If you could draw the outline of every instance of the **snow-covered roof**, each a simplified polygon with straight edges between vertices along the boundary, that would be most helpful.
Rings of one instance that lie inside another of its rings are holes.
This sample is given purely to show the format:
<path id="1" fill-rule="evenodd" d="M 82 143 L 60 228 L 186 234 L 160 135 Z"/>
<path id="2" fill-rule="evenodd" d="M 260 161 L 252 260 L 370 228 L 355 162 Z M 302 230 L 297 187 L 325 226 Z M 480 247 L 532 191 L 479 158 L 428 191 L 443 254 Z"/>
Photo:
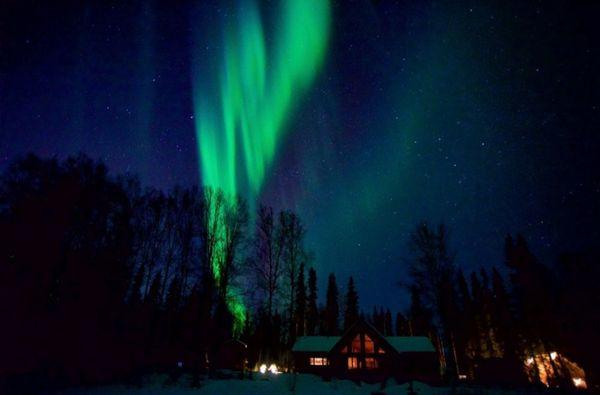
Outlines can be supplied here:
<path id="1" fill-rule="evenodd" d="M 340 336 L 302 336 L 297 339 L 291 351 L 310 352 L 329 352 L 334 346 L 341 338 Z"/>
<path id="2" fill-rule="evenodd" d="M 386 336 L 385 338 L 389 344 L 393 347 L 399 352 L 434 352 L 435 348 L 429 338 L 424 336 Z"/>

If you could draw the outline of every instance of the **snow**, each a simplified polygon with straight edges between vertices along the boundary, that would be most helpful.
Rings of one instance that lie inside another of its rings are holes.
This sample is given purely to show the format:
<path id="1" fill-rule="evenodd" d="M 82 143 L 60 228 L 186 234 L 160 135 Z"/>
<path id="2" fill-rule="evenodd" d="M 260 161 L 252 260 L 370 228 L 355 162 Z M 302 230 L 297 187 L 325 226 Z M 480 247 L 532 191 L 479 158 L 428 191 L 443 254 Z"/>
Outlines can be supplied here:
<path id="1" fill-rule="evenodd" d="M 387 342 L 399 352 L 435 352 L 435 349 L 429 338 L 422 336 L 387 336 L 385 338 Z"/>
<path id="2" fill-rule="evenodd" d="M 390 395 L 406 395 L 408 391 L 408 383 L 399 385 L 392 381 L 385 388 L 381 388 L 381 384 L 359 384 L 346 380 L 338 380 L 324 381 L 318 376 L 307 374 L 300 374 L 262 375 L 255 372 L 253 380 L 226 379 L 222 380 L 203 380 L 197 388 L 190 387 L 190 376 L 184 376 L 177 382 L 169 385 L 165 383 L 168 377 L 164 375 L 156 375 L 147 380 L 141 387 L 122 385 L 113 385 L 82 389 L 72 389 L 60 393 L 66 395 L 119 395 L 123 394 L 140 395 L 184 395 L 188 394 L 205 395 L 236 395 L 240 394 L 249 395 L 269 395 L 282 394 L 305 395 L 369 395 L 375 393 Z M 463 388 L 433 387 L 420 382 L 413 382 L 413 389 L 416 394 L 423 395 L 479 394 L 496 395 L 503 394 L 507 395 L 516 394 L 516 392 L 478 388 Z"/>
<path id="3" fill-rule="evenodd" d="M 339 336 L 302 336 L 297 339 L 291 351 L 310 352 L 327 352 L 331 350 L 334 346 L 342 338 Z"/>

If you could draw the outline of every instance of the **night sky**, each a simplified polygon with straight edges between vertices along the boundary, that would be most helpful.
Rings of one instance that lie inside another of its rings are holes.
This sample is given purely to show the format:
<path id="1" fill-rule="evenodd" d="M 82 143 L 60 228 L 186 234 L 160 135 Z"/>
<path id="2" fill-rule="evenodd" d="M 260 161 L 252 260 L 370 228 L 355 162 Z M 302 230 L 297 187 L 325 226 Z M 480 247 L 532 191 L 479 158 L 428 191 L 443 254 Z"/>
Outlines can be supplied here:
<path id="1" fill-rule="evenodd" d="M 342 285 L 354 274 L 364 308 L 380 303 L 395 310 L 406 306 L 406 297 L 396 284 L 403 279 L 409 233 L 419 221 L 445 222 L 451 230 L 451 243 L 458 264 L 466 270 L 502 265 L 505 234 L 523 232 L 536 256 L 551 264 L 561 251 L 584 251 L 598 246 L 600 211 L 600 45 L 600 6 L 591 2 L 487 2 L 365 1 L 344 2 L 238 2 L 41 2 L 8 1 L 0 5 L 0 170 L 18 156 L 30 151 L 46 157 L 63 157 L 80 152 L 104 160 L 113 173 L 138 173 L 144 184 L 166 189 L 175 185 L 208 184 L 245 195 L 253 207 L 259 202 L 298 211 L 307 228 L 307 246 L 312 250 L 323 290 L 327 272 L 335 271 Z"/>

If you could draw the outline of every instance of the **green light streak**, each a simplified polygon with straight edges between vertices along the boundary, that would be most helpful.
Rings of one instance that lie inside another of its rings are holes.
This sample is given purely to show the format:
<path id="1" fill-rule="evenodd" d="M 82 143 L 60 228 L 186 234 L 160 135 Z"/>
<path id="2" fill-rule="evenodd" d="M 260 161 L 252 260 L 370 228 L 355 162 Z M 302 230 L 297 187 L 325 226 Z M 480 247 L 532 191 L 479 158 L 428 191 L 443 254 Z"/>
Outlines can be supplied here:
<path id="1" fill-rule="evenodd" d="M 222 56 L 215 69 L 206 74 L 208 60 L 195 53 L 193 87 L 195 123 L 202 182 L 206 186 L 221 190 L 230 197 L 240 193 L 245 194 L 253 206 L 263 186 L 267 172 L 274 160 L 278 146 L 284 135 L 286 122 L 290 119 L 297 101 L 313 82 L 324 58 L 328 39 L 330 19 L 330 8 L 327 0 L 288 0 L 281 3 L 272 31 L 275 39 L 267 42 L 260 13 L 255 2 L 243 2 L 233 14 L 223 33 Z M 245 310 L 242 299 L 233 289 L 229 308 L 239 322 L 243 323 Z M 218 265 L 212 264 L 215 277 L 219 278 Z"/>

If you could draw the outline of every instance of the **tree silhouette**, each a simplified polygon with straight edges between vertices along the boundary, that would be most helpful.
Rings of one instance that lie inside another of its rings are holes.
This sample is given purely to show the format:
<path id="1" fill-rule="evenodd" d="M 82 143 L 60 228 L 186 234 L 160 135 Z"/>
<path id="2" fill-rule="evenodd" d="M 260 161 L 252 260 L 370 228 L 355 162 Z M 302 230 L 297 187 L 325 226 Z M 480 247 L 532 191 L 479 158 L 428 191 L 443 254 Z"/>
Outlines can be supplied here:
<path id="1" fill-rule="evenodd" d="M 339 326 L 338 322 L 339 318 L 339 309 L 338 298 L 339 294 L 336 282 L 335 276 L 332 272 L 328 278 L 328 284 L 326 294 L 326 303 L 324 315 L 324 327 L 326 336 L 331 336 L 338 335 L 339 331 Z"/>
<path id="2" fill-rule="evenodd" d="M 345 299 L 344 324 L 344 330 L 348 329 L 348 328 L 358 320 L 359 316 L 358 294 L 357 294 L 354 283 L 354 279 L 351 275 L 349 278 L 346 296 Z"/>
<path id="3" fill-rule="evenodd" d="M 310 268 L 309 271 L 308 285 L 309 291 L 307 306 L 307 320 L 306 324 L 307 328 L 307 335 L 315 335 L 317 329 L 319 325 L 320 317 L 319 318 L 320 313 L 317 304 L 317 281 L 316 272 L 314 268 Z"/>

